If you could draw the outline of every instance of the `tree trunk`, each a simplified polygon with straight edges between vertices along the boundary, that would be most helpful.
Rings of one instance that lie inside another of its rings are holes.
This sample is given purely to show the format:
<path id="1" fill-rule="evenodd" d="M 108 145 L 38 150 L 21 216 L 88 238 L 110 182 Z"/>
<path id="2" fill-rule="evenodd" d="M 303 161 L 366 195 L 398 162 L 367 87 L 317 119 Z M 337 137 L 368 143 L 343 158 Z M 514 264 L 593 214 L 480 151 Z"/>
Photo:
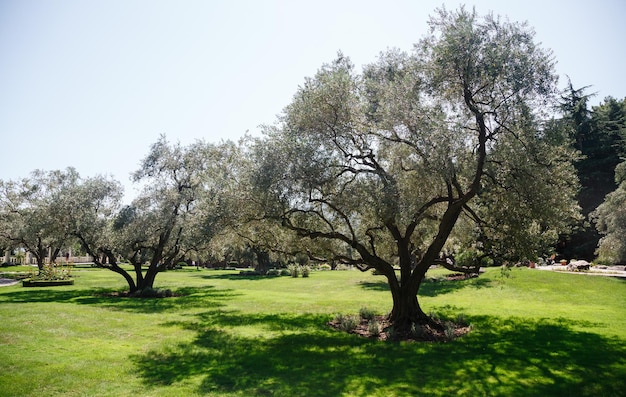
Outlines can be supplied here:
<path id="1" fill-rule="evenodd" d="M 255 270 L 262 274 L 266 273 L 268 269 L 270 264 L 270 260 L 269 253 L 265 250 L 257 246 L 252 246 L 251 249 L 255 254 L 257 259 L 257 265 Z"/>
<path id="2" fill-rule="evenodd" d="M 158 266 L 153 264 L 149 266 L 148 270 L 146 272 L 145 276 L 142 281 L 142 282 L 138 287 L 139 290 L 143 290 L 147 288 L 153 288 L 153 285 L 157 274 L 158 274 L 159 270 Z"/>
<path id="3" fill-rule="evenodd" d="M 418 301 L 417 293 L 419 288 L 419 284 L 407 283 L 389 282 L 393 301 L 393 307 L 389 319 L 397 330 L 401 332 L 408 332 L 414 323 L 421 324 L 425 324 L 429 321 L 429 317 L 421 308 Z"/>

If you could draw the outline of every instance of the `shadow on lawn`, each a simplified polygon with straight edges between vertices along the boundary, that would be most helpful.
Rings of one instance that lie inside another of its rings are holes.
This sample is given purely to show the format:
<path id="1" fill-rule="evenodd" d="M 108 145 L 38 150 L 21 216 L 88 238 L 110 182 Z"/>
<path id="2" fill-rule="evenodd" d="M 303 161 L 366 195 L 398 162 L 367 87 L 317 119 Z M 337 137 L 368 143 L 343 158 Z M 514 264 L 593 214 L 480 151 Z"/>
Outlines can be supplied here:
<path id="1" fill-rule="evenodd" d="M 245 395 L 306 396 L 353 395 L 420 395 L 437 396 L 460 395 L 543 396 L 575 395 L 580 396 L 621 395 L 626 388 L 626 344 L 620 339 L 613 340 L 591 333 L 574 331 L 565 320 L 502 319 L 497 317 L 475 317 L 470 319 L 476 326 L 475 331 L 463 338 L 449 343 L 402 343 L 378 342 L 330 330 L 324 325 L 328 318 L 322 315 L 247 315 L 217 310 L 203 313 L 195 321 L 170 323 L 198 333 L 195 341 L 131 357 L 147 386 L 159 387 L 187 381 L 198 382 L 199 393 L 230 393 Z M 265 336 L 245 337 L 222 331 L 222 327 L 235 329 L 246 324 L 266 331 Z"/>
<path id="2" fill-rule="evenodd" d="M 461 280 L 449 280 L 434 278 L 426 278 L 422 283 L 419 290 L 418 295 L 432 297 L 453 292 L 465 288 L 486 288 L 494 286 L 493 280 L 482 278 L 473 278 Z M 368 290 L 385 291 L 389 291 L 389 285 L 385 279 L 381 279 L 381 281 L 371 282 L 361 282 L 359 285 L 363 288 Z"/>
<path id="3" fill-rule="evenodd" d="M 117 295 L 121 291 L 117 289 L 58 289 L 48 288 L 21 290 L 0 294 L 0 303 L 28 303 L 51 302 L 62 302 L 89 305 L 95 305 L 116 310 L 120 310 L 144 313 L 159 313 L 174 309 L 198 307 L 205 308 L 213 307 L 214 308 L 223 306 L 222 301 L 227 300 L 237 295 L 233 290 L 215 289 L 211 285 L 201 287 L 187 287 L 175 289 L 174 292 L 180 296 L 165 298 L 133 298 Z"/>

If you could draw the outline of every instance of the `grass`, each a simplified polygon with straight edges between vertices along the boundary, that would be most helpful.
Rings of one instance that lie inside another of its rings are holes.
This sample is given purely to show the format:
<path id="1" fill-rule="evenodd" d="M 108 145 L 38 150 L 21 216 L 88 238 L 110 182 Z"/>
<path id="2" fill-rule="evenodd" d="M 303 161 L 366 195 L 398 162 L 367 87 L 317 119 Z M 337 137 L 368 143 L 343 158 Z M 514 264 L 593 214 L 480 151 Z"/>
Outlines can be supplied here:
<path id="1" fill-rule="evenodd" d="M 450 396 L 625 396 L 626 384 L 626 280 L 554 273 L 522 268 L 513 270 L 508 278 L 501 277 L 499 269 L 490 269 L 478 278 L 461 281 L 428 281 L 423 284 L 420 301 L 425 311 L 432 311 L 451 318 L 461 313 L 474 325 L 473 333 L 449 343 L 384 343 L 334 331 L 325 325 L 336 313 L 357 314 L 364 308 L 380 314 L 390 311 L 391 298 L 383 277 L 355 271 L 313 272 L 309 278 L 266 278 L 237 276 L 237 272 L 187 269 L 158 275 L 156 286 L 181 292 L 185 295 L 166 299 L 136 299 L 112 297 L 110 293 L 125 289 L 123 278 L 102 269 L 74 269 L 75 285 L 49 288 L 22 288 L 18 286 L 0 288 L 0 396 Z M 435 269 L 432 276 L 446 273 Z"/>

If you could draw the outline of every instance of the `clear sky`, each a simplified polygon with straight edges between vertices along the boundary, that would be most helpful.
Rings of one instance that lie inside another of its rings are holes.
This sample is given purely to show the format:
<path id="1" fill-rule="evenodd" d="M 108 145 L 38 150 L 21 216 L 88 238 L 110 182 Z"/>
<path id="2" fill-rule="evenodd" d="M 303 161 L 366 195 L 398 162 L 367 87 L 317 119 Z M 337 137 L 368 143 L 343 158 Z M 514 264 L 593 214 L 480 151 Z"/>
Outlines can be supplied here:
<path id="1" fill-rule="evenodd" d="M 0 180 L 26 178 L 33 169 L 53 170 L 74 166 L 82 176 L 111 175 L 126 185 L 127 195 L 134 195 L 128 179 L 152 144 L 164 132 L 170 141 L 188 144 L 199 138 L 212 142 L 229 139 L 236 140 L 246 133 L 259 134 L 259 125 L 275 123 L 276 117 L 290 101 L 298 86 L 341 50 L 358 67 L 374 61 L 381 51 L 394 46 L 407 51 L 426 33 L 428 16 L 444 3 L 451 10 L 464 3 L 482 15 L 492 11 L 513 21 L 526 21 L 536 30 L 536 40 L 554 52 L 563 88 L 568 74 L 575 88 L 591 85 L 590 91 L 597 92 L 596 104 L 609 95 L 619 99 L 626 97 L 626 0 L 513 0 L 501 1 L 477 0 L 473 2 L 417 0 L 308 0 L 222 0 L 0 0 Z"/>

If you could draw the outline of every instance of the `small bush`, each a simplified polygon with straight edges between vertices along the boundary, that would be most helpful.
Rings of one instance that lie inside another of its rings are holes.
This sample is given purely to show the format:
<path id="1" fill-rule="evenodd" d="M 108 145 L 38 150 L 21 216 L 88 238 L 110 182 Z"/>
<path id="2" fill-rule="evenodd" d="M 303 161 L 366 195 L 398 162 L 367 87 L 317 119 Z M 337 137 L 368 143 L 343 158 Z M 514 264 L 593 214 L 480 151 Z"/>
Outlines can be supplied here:
<path id="1" fill-rule="evenodd" d="M 448 322 L 447 324 L 446 322 L 446 327 L 444 331 L 444 333 L 447 339 L 450 340 L 454 339 L 455 335 L 455 328 L 453 323 Z"/>
<path id="2" fill-rule="evenodd" d="M 327 271 L 332 269 L 332 267 L 330 265 L 326 264 L 322 264 L 319 266 L 319 270 L 323 271 Z"/>
<path id="3" fill-rule="evenodd" d="M 339 314 L 335 316 L 335 322 L 337 322 L 339 329 L 345 332 L 352 332 L 357 326 L 359 322 L 357 317 L 352 315 L 347 315 Z"/>
<path id="4" fill-rule="evenodd" d="M 42 269 L 36 274 L 32 274 L 30 278 L 31 280 L 36 281 L 47 280 L 45 281 L 62 280 L 67 280 L 71 278 L 71 267 L 58 266 L 50 264 L 48 265 L 44 265 Z"/>
<path id="5" fill-rule="evenodd" d="M 380 335 L 381 331 L 381 326 L 379 322 L 373 319 L 368 322 L 368 331 L 371 336 L 373 336 L 377 337 Z"/>
<path id="6" fill-rule="evenodd" d="M 268 276 L 280 276 L 281 274 L 281 273 L 278 269 L 274 268 L 270 269 L 266 272 L 267 277 Z"/>
<path id="7" fill-rule="evenodd" d="M 374 319 L 375 315 L 374 311 L 371 310 L 366 307 L 362 307 L 359 311 L 359 315 L 361 319 L 367 320 L 371 320 Z"/>
<path id="8" fill-rule="evenodd" d="M 291 277 L 296 278 L 298 277 L 300 271 L 299 266 L 294 264 L 289 264 L 291 265 L 288 265 L 287 269 L 289 272 Z"/>
<path id="9" fill-rule="evenodd" d="M 310 268 L 308 265 L 301 265 L 299 270 L 302 275 L 303 278 L 308 277 L 309 277 L 311 269 Z"/>
<path id="10" fill-rule="evenodd" d="M 287 269 L 281 269 L 280 272 L 280 276 L 290 276 L 291 274 L 289 270 Z"/>

